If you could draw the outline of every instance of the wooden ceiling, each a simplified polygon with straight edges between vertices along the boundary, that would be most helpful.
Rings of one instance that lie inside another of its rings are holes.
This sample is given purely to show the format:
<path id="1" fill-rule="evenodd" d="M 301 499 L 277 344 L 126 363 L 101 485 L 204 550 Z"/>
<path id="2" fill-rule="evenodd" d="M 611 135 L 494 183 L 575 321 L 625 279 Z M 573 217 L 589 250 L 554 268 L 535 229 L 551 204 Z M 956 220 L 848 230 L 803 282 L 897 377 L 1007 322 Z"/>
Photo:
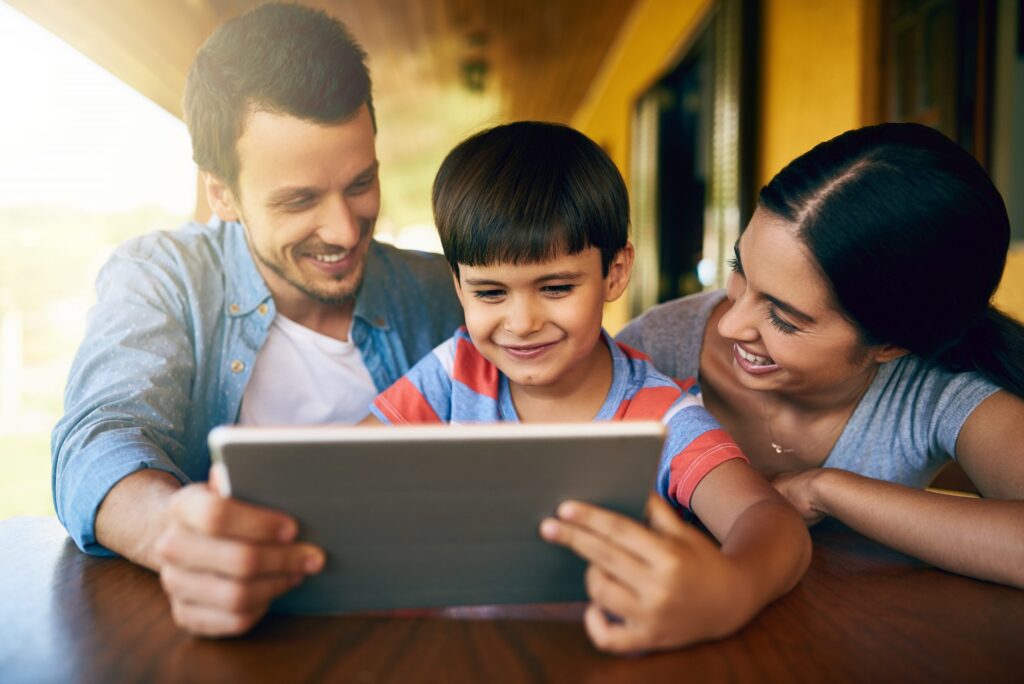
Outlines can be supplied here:
<path id="1" fill-rule="evenodd" d="M 421 218 L 433 172 L 448 149 L 467 134 L 486 125 L 515 118 L 568 122 L 581 102 L 636 0 L 314 0 L 309 2 L 344 21 L 369 54 L 380 128 L 379 153 L 385 172 L 385 201 L 393 204 L 400 224 Z M 251 0 L 5 0 L 179 118 L 185 77 L 195 51 L 219 23 L 261 3 Z M 420 206 L 409 213 L 399 208 L 407 204 Z"/>

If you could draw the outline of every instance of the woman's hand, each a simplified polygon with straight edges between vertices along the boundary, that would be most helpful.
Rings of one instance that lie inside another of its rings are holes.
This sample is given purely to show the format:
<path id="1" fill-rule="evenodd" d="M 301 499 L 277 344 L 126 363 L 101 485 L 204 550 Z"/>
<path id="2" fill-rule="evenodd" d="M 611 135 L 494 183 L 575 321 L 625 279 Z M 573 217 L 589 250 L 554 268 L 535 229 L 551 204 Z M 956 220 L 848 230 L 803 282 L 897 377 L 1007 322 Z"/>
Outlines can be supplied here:
<path id="1" fill-rule="evenodd" d="M 565 546 L 590 562 L 585 579 L 591 602 L 584 616 L 586 629 L 598 649 L 619 653 L 672 648 L 727 635 L 742 626 L 751 613 L 742 576 L 713 540 L 679 518 L 675 510 L 654 493 L 648 501 L 649 528 L 625 516 L 576 501 L 565 502 L 558 508 L 558 518 L 545 519 L 540 526 L 543 539 Z"/>
<path id="2" fill-rule="evenodd" d="M 770 482 L 793 506 L 800 514 L 808 526 L 812 526 L 826 517 L 826 513 L 820 503 L 816 487 L 820 480 L 825 475 L 826 469 L 818 468 L 813 468 L 802 471 L 796 471 L 780 474 Z"/>

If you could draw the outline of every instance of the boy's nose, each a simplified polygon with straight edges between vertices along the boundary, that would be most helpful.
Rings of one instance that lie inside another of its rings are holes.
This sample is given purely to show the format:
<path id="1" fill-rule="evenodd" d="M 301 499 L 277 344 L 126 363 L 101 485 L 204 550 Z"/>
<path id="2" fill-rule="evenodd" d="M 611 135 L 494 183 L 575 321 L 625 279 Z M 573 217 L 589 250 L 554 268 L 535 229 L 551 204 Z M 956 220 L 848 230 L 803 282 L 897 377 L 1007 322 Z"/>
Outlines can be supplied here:
<path id="1" fill-rule="evenodd" d="M 530 303 L 521 299 L 510 303 L 504 323 L 504 328 L 506 332 L 519 338 L 524 338 L 540 330 L 543 324 L 542 318 Z"/>

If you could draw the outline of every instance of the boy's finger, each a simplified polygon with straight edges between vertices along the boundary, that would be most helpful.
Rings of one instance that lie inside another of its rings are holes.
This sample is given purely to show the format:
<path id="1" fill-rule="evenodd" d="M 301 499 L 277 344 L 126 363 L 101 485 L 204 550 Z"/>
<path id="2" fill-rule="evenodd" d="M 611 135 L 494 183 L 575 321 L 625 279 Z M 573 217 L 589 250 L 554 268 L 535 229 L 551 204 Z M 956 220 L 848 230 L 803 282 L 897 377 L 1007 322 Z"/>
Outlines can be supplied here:
<path id="1" fill-rule="evenodd" d="M 598 566 L 590 564 L 585 574 L 585 582 L 587 593 L 591 601 L 612 614 L 628 621 L 635 616 L 639 607 L 639 593 L 637 589 L 620 581 L 614 576 L 606 572 Z"/>
<path id="2" fill-rule="evenodd" d="M 623 547 L 580 526 L 560 520 L 550 518 L 543 521 L 541 525 L 541 535 L 545 540 L 567 547 L 592 564 L 597 565 L 623 582 L 634 586 L 643 581 L 649 570 L 646 562 Z"/>
<path id="3" fill-rule="evenodd" d="M 607 652 L 621 654 L 639 651 L 642 647 L 640 639 L 630 624 L 611 620 L 605 611 L 598 604 L 591 603 L 587 608 L 584 614 L 584 622 L 585 628 L 592 641 L 597 648 Z"/>
<path id="4" fill-rule="evenodd" d="M 595 506 L 577 501 L 566 501 L 561 504 L 557 511 L 558 517 L 576 526 L 585 528 L 594 534 L 622 547 L 637 557 L 644 559 L 659 555 L 662 551 L 658 537 L 649 530 L 645 525 L 626 516 Z"/>

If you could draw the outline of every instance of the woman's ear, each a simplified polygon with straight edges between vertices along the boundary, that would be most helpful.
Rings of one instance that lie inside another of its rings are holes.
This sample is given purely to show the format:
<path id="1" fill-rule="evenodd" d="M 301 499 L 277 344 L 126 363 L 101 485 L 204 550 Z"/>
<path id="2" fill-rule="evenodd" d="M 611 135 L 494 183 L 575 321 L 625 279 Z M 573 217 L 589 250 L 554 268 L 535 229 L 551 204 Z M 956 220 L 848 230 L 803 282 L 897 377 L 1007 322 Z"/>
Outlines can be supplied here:
<path id="1" fill-rule="evenodd" d="M 605 302 L 613 302 L 622 295 L 629 283 L 635 255 L 634 249 L 631 243 L 627 242 L 625 246 L 613 257 L 608 267 L 608 273 L 605 279 Z"/>
<path id="2" fill-rule="evenodd" d="M 208 203 L 211 210 L 223 221 L 240 221 L 240 215 L 236 205 L 237 201 L 230 187 L 210 172 L 202 172 Z"/>
<path id="3" fill-rule="evenodd" d="M 904 348 L 893 345 L 882 345 L 875 348 L 871 355 L 873 360 L 879 363 L 885 363 L 909 354 L 910 352 Z"/>

